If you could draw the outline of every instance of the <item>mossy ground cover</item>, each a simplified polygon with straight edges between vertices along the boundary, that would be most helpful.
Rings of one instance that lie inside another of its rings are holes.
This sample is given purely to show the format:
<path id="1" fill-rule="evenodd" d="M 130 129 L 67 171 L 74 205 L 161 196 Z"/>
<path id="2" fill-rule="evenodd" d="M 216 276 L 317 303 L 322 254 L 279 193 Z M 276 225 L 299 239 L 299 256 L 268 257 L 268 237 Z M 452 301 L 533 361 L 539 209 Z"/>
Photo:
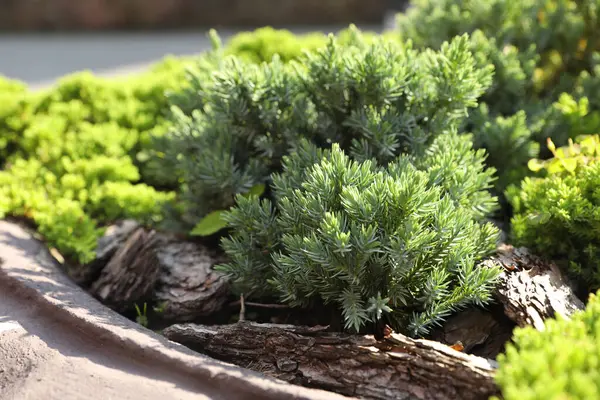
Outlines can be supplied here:
<path id="1" fill-rule="evenodd" d="M 55 247 L 71 261 L 85 263 L 93 260 L 96 241 L 102 233 L 102 224 L 121 218 L 135 218 L 149 224 L 161 220 L 162 204 L 173 198 L 173 194 L 155 189 L 157 181 L 151 172 L 151 163 L 144 160 L 144 154 L 150 150 L 151 135 L 164 129 L 168 107 L 164 95 L 165 90 L 177 90 L 184 81 L 184 60 L 166 60 L 143 75 L 124 79 L 102 79 L 87 73 L 80 73 L 64 78 L 54 87 L 38 92 L 30 92 L 18 84 L 6 82 L 12 92 L 2 92 L 7 100 L 2 103 L 2 139 L 1 160 L 4 169 L 0 172 L 0 215 L 22 216 L 31 219 L 51 246 Z"/>

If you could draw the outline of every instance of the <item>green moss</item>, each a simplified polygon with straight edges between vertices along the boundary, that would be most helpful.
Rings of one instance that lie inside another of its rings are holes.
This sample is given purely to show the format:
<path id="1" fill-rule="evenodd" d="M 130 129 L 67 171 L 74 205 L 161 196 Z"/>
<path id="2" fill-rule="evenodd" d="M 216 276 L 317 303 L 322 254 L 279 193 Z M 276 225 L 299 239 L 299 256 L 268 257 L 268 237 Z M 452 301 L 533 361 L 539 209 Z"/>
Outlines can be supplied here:
<path id="1" fill-rule="evenodd" d="M 4 170 L 0 172 L 0 216 L 11 215 L 30 217 L 37 225 L 39 232 L 71 262 L 84 263 L 93 260 L 96 241 L 101 234 L 103 225 L 120 218 L 134 218 L 147 223 L 161 221 L 163 205 L 173 199 L 172 193 L 159 191 L 141 181 L 152 184 L 159 184 L 138 155 L 151 148 L 150 136 L 165 124 L 168 108 L 165 91 L 178 90 L 185 81 L 185 60 L 167 59 L 146 72 L 132 77 L 110 79 L 97 77 L 87 72 L 74 74 L 62 79 L 53 87 L 37 92 L 29 92 L 24 85 L 2 81 L 1 85 L 7 88 L 2 95 L 8 100 L 0 105 L 0 154 L 4 162 Z"/>
<path id="2" fill-rule="evenodd" d="M 305 50 L 310 51 L 320 48 L 326 45 L 327 39 L 325 35 L 320 33 L 312 33 L 298 36 L 287 30 L 268 27 L 264 27 L 251 32 L 246 32 L 235 35 L 229 42 L 225 50 L 225 54 L 230 55 L 234 55 L 246 61 L 253 63 L 269 62 L 276 53 L 283 62 L 288 62 L 300 58 Z"/>
<path id="3" fill-rule="evenodd" d="M 531 327 L 517 328 L 514 332 L 514 343 L 507 346 L 506 354 L 498 356 L 499 368 L 495 378 L 502 391 L 502 399 L 507 400 L 584 400 L 600 398 L 600 302 L 596 295 L 592 295 L 585 311 L 578 312 L 569 320 L 561 318 L 546 321 L 544 331 L 540 332 Z"/>
<path id="4" fill-rule="evenodd" d="M 224 50 L 225 55 L 234 55 L 244 61 L 257 64 L 264 62 L 270 62 L 276 54 L 284 64 L 302 58 L 305 52 L 311 52 L 327 46 L 327 35 L 319 32 L 308 33 L 300 35 L 296 35 L 286 29 L 275 29 L 271 27 L 263 27 L 250 32 L 239 33 L 230 40 Z M 349 45 L 356 41 L 356 27 L 352 24 L 350 27 L 342 30 L 336 34 L 337 40 L 344 45 Z M 365 40 L 370 43 L 380 35 L 364 31 L 361 35 L 361 40 Z M 391 32 L 383 36 L 396 39 Z"/>
<path id="5" fill-rule="evenodd" d="M 531 160 L 530 167 L 542 176 L 527 178 L 518 186 L 511 186 L 508 191 L 508 197 L 515 211 L 512 221 L 512 237 L 516 244 L 527 246 L 538 253 L 555 260 L 576 279 L 583 279 L 588 289 L 597 290 L 600 286 L 600 233 L 598 229 L 600 224 L 600 139 L 597 135 L 581 138 L 578 142 L 558 149 L 549 140 L 549 147 L 555 156 L 548 160 Z"/>

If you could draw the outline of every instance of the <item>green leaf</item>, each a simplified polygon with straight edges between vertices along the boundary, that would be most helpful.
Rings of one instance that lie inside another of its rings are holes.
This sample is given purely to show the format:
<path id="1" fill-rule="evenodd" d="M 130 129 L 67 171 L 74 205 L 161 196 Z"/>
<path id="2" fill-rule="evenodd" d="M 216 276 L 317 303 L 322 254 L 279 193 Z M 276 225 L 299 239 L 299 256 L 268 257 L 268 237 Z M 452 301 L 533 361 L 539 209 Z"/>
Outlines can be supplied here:
<path id="1" fill-rule="evenodd" d="M 576 169 L 577 165 L 577 159 L 573 158 L 566 158 L 562 160 L 563 167 L 570 173 L 574 173 Z"/>
<path id="2" fill-rule="evenodd" d="M 212 212 L 208 214 L 203 218 L 199 222 L 190 233 L 193 236 L 208 236 L 213 234 L 219 231 L 227 226 L 227 223 L 221 218 L 225 210 L 218 210 Z"/>
<path id="3" fill-rule="evenodd" d="M 251 187 L 249 191 L 243 194 L 243 196 L 249 198 L 247 197 L 255 196 L 260 197 L 264 192 L 266 187 L 265 184 L 258 184 Z"/>
<path id="4" fill-rule="evenodd" d="M 531 171 L 536 172 L 537 172 L 543 169 L 544 167 L 544 162 L 540 160 L 536 159 L 530 159 L 528 163 L 528 167 Z"/>
<path id="5" fill-rule="evenodd" d="M 547 167 L 547 171 L 549 175 L 553 175 L 562 173 L 565 169 L 561 159 L 560 159 L 554 158 L 556 159 L 551 159 Z"/>

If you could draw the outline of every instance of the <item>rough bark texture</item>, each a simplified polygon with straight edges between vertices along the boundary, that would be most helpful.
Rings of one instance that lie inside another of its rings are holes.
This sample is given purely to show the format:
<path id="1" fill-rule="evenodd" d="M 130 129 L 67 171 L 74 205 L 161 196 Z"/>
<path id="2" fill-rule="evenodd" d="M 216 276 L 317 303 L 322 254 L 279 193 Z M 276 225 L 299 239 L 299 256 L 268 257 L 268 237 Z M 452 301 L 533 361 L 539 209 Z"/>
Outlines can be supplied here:
<path id="1" fill-rule="evenodd" d="M 519 326 L 533 325 L 538 330 L 544 330 L 543 320 L 559 315 L 568 318 L 575 312 L 584 308 L 584 304 L 574 293 L 567 280 L 555 264 L 533 255 L 525 248 L 517 248 L 507 245 L 499 247 L 497 256 L 483 262 L 481 266 L 499 266 L 504 269 L 500 283 L 495 294 L 496 299 L 503 305 L 505 314 Z"/>
<path id="2" fill-rule="evenodd" d="M 482 267 L 498 266 L 504 269 L 495 293 L 496 304 L 486 309 L 470 309 L 459 313 L 449 318 L 440 329 L 433 332 L 433 339 L 449 345 L 460 343 L 468 353 L 488 358 L 494 358 L 504 350 L 505 345 L 510 339 L 515 326 L 532 325 L 541 331 L 544 327 L 543 321 L 558 314 L 567 318 L 574 312 L 583 308 L 583 304 L 575 295 L 561 272 L 555 264 L 532 255 L 527 249 L 503 245 L 499 247 L 497 255 L 482 263 Z"/>
<path id="3" fill-rule="evenodd" d="M 212 314 L 219 311 L 224 305 L 228 295 L 228 284 L 226 278 L 221 274 L 213 270 L 214 265 L 220 261 L 218 256 L 203 246 L 191 242 L 187 242 L 163 236 L 160 245 L 155 249 L 160 265 L 160 272 L 153 298 L 162 306 L 161 317 L 166 320 L 177 321 L 191 321 L 198 317 Z"/>
<path id="4" fill-rule="evenodd" d="M 159 263 L 153 248 L 158 242 L 154 231 L 149 232 L 142 228 L 137 228 L 116 252 L 102 271 L 99 279 L 94 282 L 90 289 L 91 293 L 113 309 L 122 312 L 129 310 L 136 303 L 149 298 L 157 280 L 159 271 Z"/>
<path id="5" fill-rule="evenodd" d="M 160 309 L 160 317 L 167 321 L 191 321 L 198 317 L 209 315 L 220 310 L 226 302 L 228 294 L 228 283 L 223 275 L 213 270 L 213 266 L 220 261 L 219 257 L 200 244 L 183 240 L 175 236 L 153 231 L 147 230 L 132 222 L 125 222 L 109 228 L 106 235 L 99 243 L 96 260 L 80 272 L 81 276 L 98 276 L 89 289 L 91 293 L 113 309 L 124 312 L 132 308 L 135 303 L 141 304 L 148 301 L 154 301 Z"/>
<path id="6" fill-rule="evenodd" d="M 494 361 L 462 353 L 440 343 L 426 340 L 414 340 L 399 334 L 391 334 L 381 341 L 377 341 L 371 336 L 360 336 L 327 332 L 325 327 L 312 328 L 287 325 L 259 324 L 248 322 L 242 322 L 237 324 L 211 327 L 192 324 L 174 325 L 164 330 L 163 334 L 170 339 L 218 359 L 230 362 L 299 385 L 329 390 L 340 394 L 368 399 L 471 400 L 486 400 L 497 391 L 493 378 L 496 366 Z"/>
<path id="7" fill-rule="evenodd" d="M 387 6 L 387 0 L 201 0 L 87 0 L 83 1 L 63 0 L 0 0 L 0 29 L 19 30 L 36 30 L 43 29 L 64 30 L 81 29 L 85 30 L 118 29 L 196 28 L 200 26 L 231 26 L 250 25 L 254 26 L 298 24 L 343 24 L 369 22 L 380 23 Z"/>
<path id="8" fill-rule="evenodd" d="M 133 220 L 123 220 L 107 228 L 102 238 L 98 239 L 98 244 L 96 250 L 96 261 L 101 264 L 106 265 L 111 258 L 124 243 L 128 238 L 136 229 L 140 228 L 140 224 Z"/>
<path id="9" fill-rule="evenodd" d="M 96 259 L 92 262 L 84 266 L 73 266 L 68 268 L 68 272 L 70 276 L 75 282 L 84 287 L 88 287 L 99 278 L 102 270 L 118 250 L 135 230 L 141 226 L 135 220 L 123 220 L 107 228 L 102 238 L 99 239 L 96 249 Z"/>

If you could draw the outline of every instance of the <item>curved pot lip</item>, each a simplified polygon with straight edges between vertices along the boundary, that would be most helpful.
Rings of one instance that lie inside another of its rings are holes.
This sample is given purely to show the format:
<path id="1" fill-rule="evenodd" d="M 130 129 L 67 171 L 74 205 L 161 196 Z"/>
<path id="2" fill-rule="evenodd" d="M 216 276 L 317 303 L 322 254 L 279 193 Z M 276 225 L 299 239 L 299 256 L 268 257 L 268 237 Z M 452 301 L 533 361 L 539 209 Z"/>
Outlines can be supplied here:
<path id="1" fill-rule="evenodd" d="M 320 390 L 304 388 L 271 378 L 252 371 L 219 361 L 195 352 L 131 321 L 103 305 L 70 280 L 61 270 L 57 262 L 50 254 L 46 247 L 24 228 L 14 223 L 0 219 L 0 293 L 16 300 L 13 304 L 22 304 L 30 310 L 35 307 L 35 314 L 27 314 L 35 317 L 37 326 L 60 327 L 85 340 L 91 340 L 104 351 L 113 350 L 134 362 L 153 365 L 155 372 L 165 371 L 165 376 L 174 373 L 182 379 L 194 383 L 194 387 L 205 385 L 198 393 L 212 398 L 241 399 L 301 399 L 312 400 L 323 399 L 340 400 L 348 397 Z"/>

